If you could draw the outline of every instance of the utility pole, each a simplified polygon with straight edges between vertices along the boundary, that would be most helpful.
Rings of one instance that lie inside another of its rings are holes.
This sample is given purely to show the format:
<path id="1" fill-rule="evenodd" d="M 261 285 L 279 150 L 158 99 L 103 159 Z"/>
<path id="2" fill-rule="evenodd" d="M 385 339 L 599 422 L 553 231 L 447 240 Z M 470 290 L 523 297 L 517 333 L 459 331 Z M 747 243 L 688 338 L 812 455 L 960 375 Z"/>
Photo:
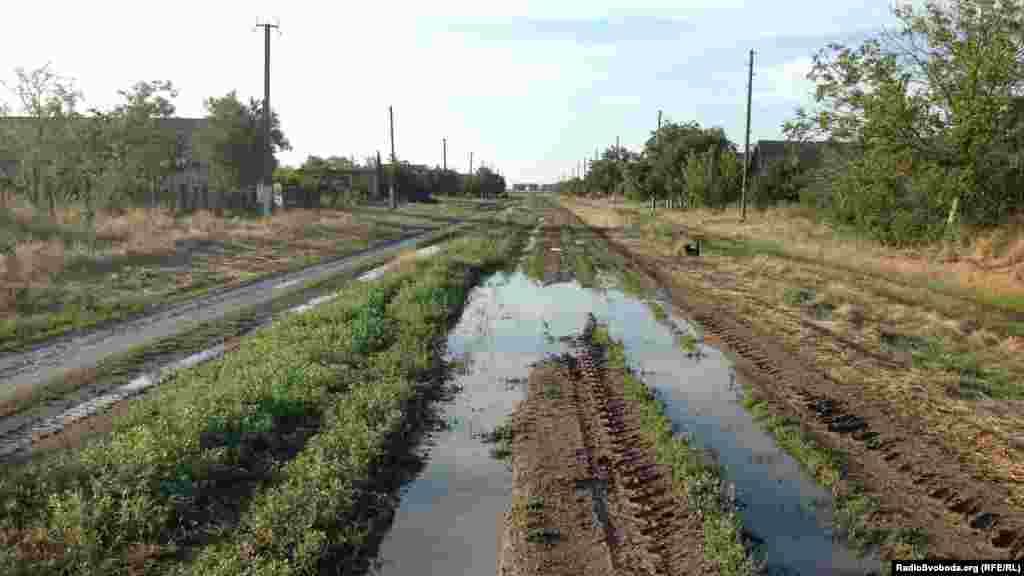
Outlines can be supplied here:
<path id="1" fill-rule="evenodd" d="M 398 169 L 395 151 L 394 133 L 393 110 L 392 106 L 389 105 L 389 115 L 390 133 L 391 147 L 392 167 L 393 169 L 390 181 L 389 196 L 390 208 L 393 209 L 397 208 L 395 181 L 397 179 Z"/>
<path id="2" fill-rule="evenodd" d="M 381 159 L 381 155 L 379 149 L 376 152 L 376 163 L 375 167 L 376 171 L 376 180 L 374 193 L 375 195 L 374 201 L 375 200 L 379 199 L 383 178 L 383 167 Z"/>
<path id="3" fill-rule="evenodd" d="M 264 148 L 263 169 L 263 176 L 259 193 L 263 198 L 263 216 L 269 216 L 271 212 L 271 204 L 273 200 L 272 171 L 272 164 L 273 158 L 270 137 L 271 114 L 270 99 L 270 28 L 279 28 L 279 24 L 271 24 L 267 23 L 259 24 L 257 20 L 256 28 L 264 27 L 265 39 L 265 67 L 263 113 L 263 144 Z"/>
<path id="4" fill-rule="evenodd" d="M 657 116 L 657 128 L 655 136 L 655 145 L 657 150 L 657 146 L 660 142 L 660 131 L 662 123 L 662 110 L 659 109 Z M 651 203 L 652 201 L 652 212 L 656 212 L 657 199 L 655 195 L 652 194 Z"/>
<path id="5" fill-rule="evenodd" d="M 748 89 L 746 123 L 744 165 L 743 169 L 741 195 L 741 222 L 745 221 L 746 207 L 746 197 L 749 167 L 750 163 L 750 129 L 751 111 L 752 87 L 754 50 L 750 50 L 749 55 Z"/>
<path id="6" fill-rule="evenodd" d="M 447 171 L 446 157 L 446 153 L 447 149 L 446 147 L 447 139 L 443 137 L 443 171 Z"/>

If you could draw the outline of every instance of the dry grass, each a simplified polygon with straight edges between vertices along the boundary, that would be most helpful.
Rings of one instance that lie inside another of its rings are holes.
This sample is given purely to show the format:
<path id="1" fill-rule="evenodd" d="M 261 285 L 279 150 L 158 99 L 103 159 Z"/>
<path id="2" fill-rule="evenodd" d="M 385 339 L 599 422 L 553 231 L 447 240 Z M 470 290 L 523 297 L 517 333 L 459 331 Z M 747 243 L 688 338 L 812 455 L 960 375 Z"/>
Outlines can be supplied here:
<path id="1" fill-rule="evenodd" d="M 748 210 L 746 222 L 741 222 L 735 210 L 719 211 L 704 209 L 681 211 L 660 210 L 657 216 L 664 221 L 703 229 L 712 234 L 745 240 L 772 241 L 782 244 L 785 251 L 797 256 L 816 259 L 824 263 L 839 263 L 883 274 L 894 274 L 926 281 L 940 281 L 968 291 L 977 291 L 996 297 L 1024 297 L 1024 214 L 1015 217 L 1004 227 L 986 230 L 965 229 L 965 245 L 960 248 L 948 245 L 926 250 L 897 250 L 867 239 L 837 235 L 832 227 L 816 220 L 804 207 L 776 207 L 764 211 Z M 604 227 L 622 227 L 631 220 L 623 204 L 595 200 L 565 199 L 590 225 Z"/>
<path id="2" fill-rule="evenodd" d="M 946 353 L 974 359 L 980 367 L 1005 369 L 1016 382 L 1024 376 L 1024 337 L 998 334 L 976 325 L 970 318 L 950 317 L 931 306 L 926 287 L 901 290 L 907 301 L 892 299 L 886 278 L 921 275 L 1008 295 L 1024 295 L 1024 286 L 1014 276 L 1024 256 L 1024 226 L 1019 220 L 997 231 L 973 232 L 967 256 L 944 262 L 932 254 L 890 250 L 867 241 L 844 238 L 796 210 L 779 209 L 762 213 L 748 213 L 748 223 L 740 224 L 736 215 L 703 211 L 659 213 L 659 219 L 700 228 L 712 234 L 782 244 L 784 252 L 812 257 L 809 262 L 765 254 L 739 258 L 721 254 L 705 260 L 706 266 L 683 268 L 669 273 L 679 284 L 712 295 L 786 343 L 791 350 L 799 350 L 839 382 L 869 397 L 896 405 L 948 439 L 965 460 L 1010 484 L 1016 502 L 1024 503 L 1024 465 L 1018 463 L 1006 439 L 1024 426 L 1020 411 L 1004 408 L 1024 405 L 1024 400 L 1005 399 L 968 401 L 948 392 L 959 387 L 959 374 L 935 367 L 892 368 L 860 356 L 837 338 L 823 338 L 801 326 L 800 319 L 816 302 L 834 305 L 831 320 L 811 320 L 868 351 L 879 351 L 882 330 L 938 340 Z M 591 201 L 568 200 L 563 202 L 589 224 L 602 221 L 600 213 L 623 210 Z M 662 238 L 647 234 L 632 247 L 642 253 L 664 255 L 673 248 Z M 786 291 L 797 288 L 814 289 L 814 297 L 802 308 L 784 303 Z M 837 268 L 840 263 L 845 267 L 869 268 L 883 275 L 875 280 L 854 279 Z M 743 281 L 718 281 L 726 276 Z"/>
<path id="3" fill-rule="evenodd" d="M 221 218 L 208 211 L 200 211 L 188 217 L 176 219 L 172 211 L 165 209 L 134 208 L 123 212 L 101 212 L 96 215 L 94 230 L 96 239 L 111 244 L 102 254 L 110 256 L 145 255 L 163 255 L 173 252 L 179 240 L 194 239 L 225 241 L 236 240 L 264 243 L 275 241 L 293 242 L 296 248 L 313 251 L 333 249 L 339 242 L 369 238 L 370 229 L 368 224 L 355 221 L 351 214 L 330 210 L 293 210 L 274 215 L 271 219 L 251 220 Z M 64 269 L 69 256 L 74 255 L 78 249 L 66 248 L 64 240 L 56 235 L 44 240 L 29 237 L 17 240 L 12 253 L 0 258 L 0 315 L 13 312 L 16 291 L 22 288 L 45 286 Z M 83 210 L 76 208 L 65 208 L 58 211 L 55 219 L 45 219 L 57 229 L 85 231 L 86 222 Z M 40 214 L 28 207 L 20 205 L 7 208 L 15 221 L 29 228 L 38 225 Z M 329 229 L 332 234 L 324 238 L 306 238 L 307 232 L 313 226 Z"/>

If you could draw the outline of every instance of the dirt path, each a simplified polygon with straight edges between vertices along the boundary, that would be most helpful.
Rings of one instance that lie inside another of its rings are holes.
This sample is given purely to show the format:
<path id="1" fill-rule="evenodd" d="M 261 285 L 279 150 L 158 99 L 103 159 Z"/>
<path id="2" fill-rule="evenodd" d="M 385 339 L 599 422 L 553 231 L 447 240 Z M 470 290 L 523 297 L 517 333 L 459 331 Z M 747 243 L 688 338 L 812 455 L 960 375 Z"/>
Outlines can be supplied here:
<path id="1" fill-rule="evenodd" d="M 499 576 L 534 575 L 636 575 L 715 574 L 715 567 L 706 565 L 702 550 L 701 521 L 680 492 L 673 489 L 670 470 L 656 464 L 653 449 L 640 430 L 637 406 L 623 399 L 623 374 L 608 373 L 602 366 L 600 350 L 588 344 L 592 321 L 577 344 L 577 352 L 537 366 L 529 376 L 527 397 L 512 417 L 513 490 L 511 507 L 504 520 L 498 566 Z M 544 279 L 562 276 L 560 231 L 571 220 L 565 211 L 549 212 L 539 240 L 545 252 Z"/>
<path id="2" fill-rule="evenodd" d="M 354 267 L 366 257 L 407 249 L 431 233 L 425 232 L 381 244 L 336 260 L 322 263 L 291 273 L 275 276 L 244 286 L 212 294 L 135 319 L 61 338 L 27 352 L 0 355 L 0 395 L 6 395 L 43 384 L 64 373 L 92 366 L 107 356 L 116 354 L 157 339 L 173 335 L 186 329 L 192 324 L 218 319 L 234 310 L 263 303 L 279 296 L 287 290 L 300 289 L 304 284 L 341 273 Z"/>
<path id="3" fill-rule="evenodd" d="M 667 289 L 677 310 L 702 325 L 706 341 L 728 349 L 736 358 L 737 367 L 754 385 L 756 396 L 769 402 L 774 413 L 797 418 L 804 432 L 824 446 L 847 454 L 845 476 L 833 490 L 838 494 L 849 493 L 852 486 L 861 485 L 881 506 L 862 519 L 866 527 L 903 531 L 916 528 L 927 532 L 929 557 L 1016 559 L 1024 558 L 1024 511 L 1011 503 L 1011 494 L 1007 484 L 986 479 L 986 475 L 943 444 L 940 431 L 929 429 L 924 422 L 898 409 L 892 398 L 868 390 L 843 384 L 814 365 L 804 353 L 787 348 L 777 336 L 750 321 L 723 293 L 742 278 L 715 276 L 714 267 L 701 259 L 670 257 L 646 246 L 646 240 L 627 237 L 621 229 L 592 229 L 618 253 L 649 278 Z M 857 362 L 880 362 L 872 352 L 831 337 L 828 331 L 804 329 L 802 347 L 812 350 L 826 342 L 845 349 Z M 889 549 L 882 554 L 906 556 L 908 550 Z M 949 424 L 956 424 L 957 414 L 949 413 Z"/>

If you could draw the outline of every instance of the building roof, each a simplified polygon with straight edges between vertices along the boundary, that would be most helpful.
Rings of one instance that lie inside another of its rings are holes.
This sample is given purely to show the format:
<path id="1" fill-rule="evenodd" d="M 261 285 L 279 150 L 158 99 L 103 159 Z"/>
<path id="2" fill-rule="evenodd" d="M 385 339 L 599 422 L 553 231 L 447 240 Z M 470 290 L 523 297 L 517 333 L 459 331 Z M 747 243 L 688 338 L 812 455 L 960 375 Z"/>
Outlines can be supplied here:
<path id="1" fill-rule="evenodd" d="M 820 159 L 822 152 L 830 147 L 836 147 L 841 148 L 845 146 L 843 143 L 822 141 L 816 142 L 805 142 L 778 140 L 758 140 L 751 148 L 751 155 L 753 162 L 763 166 L 767 162 L 778 160 L 784 157 L 788 146 L 795 147 L 799 161 L 803 164 L 812 164 Z M 739 157 L 742 161 L 742 152 Z"/>

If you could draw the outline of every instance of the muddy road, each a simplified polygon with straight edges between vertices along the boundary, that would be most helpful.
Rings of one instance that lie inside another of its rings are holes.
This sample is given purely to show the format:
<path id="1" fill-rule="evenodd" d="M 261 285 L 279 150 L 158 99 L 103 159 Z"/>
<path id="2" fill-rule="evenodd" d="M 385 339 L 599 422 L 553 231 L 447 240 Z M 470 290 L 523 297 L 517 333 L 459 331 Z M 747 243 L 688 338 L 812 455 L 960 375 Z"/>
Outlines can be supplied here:
<path id="1" fill-rule="evenodd" d="M 745 317 L 729 293 L 729 284 L 744 279 L 717 271 L 713 261 L 662 254 L 648 246 L 652 241 L 621 228 L 589 229 L 649 279 L 664 287 L 676 310 L 700 325 L 705 339 L 728 353 L 758 399 L 766 403 L 772 415 L 799 423 L 800 434 L 837 456 L 839 475 L 831 490 L 844 499 L 859 538 L 880 549 L 882 558 L 941 557 L 972 559 L 1024 559 L 1024 511 L 1012 502 L 1012 484 L 997 481 L 945 444 L 940 432 L 897 405 L 904 399 L 879 396 L 876 391 L 846 385 L 814 364 L 810 352 L 824 345 L 843 347 L 855 365 L 903 365 L 834 336 L 829 331 L 802 317 L 800 350 L 793 350 L 765 327 Z M 958 414 L 949 412 L 947 426 L 957 426 Z M 988 444 L 978 443 L 974 449 L 984 453 Z"/>
<path id="2" fill-rule="evenodd" d="M 697 333 L 686 319 L 675 314 L 664 290 L 629 287 L 612 261 L 601 257 L 600 243 L 573 223 L 568 212 L 545 211 L 516 271 L 495 275 L 472 292 L 461 320 L 448 336 L 448 359 L 464 367 L 451 383 L 456 391 L 438 410 L 447 424 L 434 431 L 423 449 L 424 468 L 404 487 L 389 530 L 380 543 L 375 573 L 393 576 L 419 574 L 428 564 L 435 573 L 570 574 L 745 574 L 760 560 L 766 574 L 878 574 L 878 557 L 851 551 L 833 517 L 831 495 L 777 445 L 742 407 L 739 377 L 731 361 L 715 347 L 692 336 Z M 597 324 L 624 346 L 651 396 L 661 399 L 669 439 L 691 437 L 691 457 L 701 463 L 706 503 L 695 505 L 684 474 L 665 458 L 664 437 L 643 420 L 652 407 L 626 394 L 627 369 L 608 365 L 606 348 L 589 338 Z M 741 528 L 731 529 L 728 518 L 738 518 Z M 728 471 L 712 472 L 727 462 Z"/>

